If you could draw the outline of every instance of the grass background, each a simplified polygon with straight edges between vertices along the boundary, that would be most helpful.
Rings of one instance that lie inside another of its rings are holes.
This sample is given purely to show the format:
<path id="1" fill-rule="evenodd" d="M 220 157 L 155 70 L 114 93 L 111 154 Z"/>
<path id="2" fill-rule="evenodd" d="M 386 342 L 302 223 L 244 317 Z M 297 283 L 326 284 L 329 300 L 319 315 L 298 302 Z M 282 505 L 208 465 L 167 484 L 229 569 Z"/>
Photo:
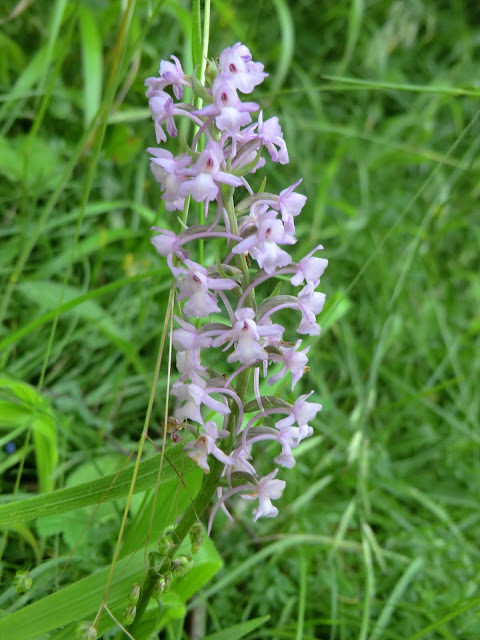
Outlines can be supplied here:
<path id="1" fill-rule="evenodd" d="M 331 2 L 261 0 L 254 5 L 216 0 L 212 6 L 210 56 L 241 39 L 271 75 L 255 94 L 268 116 L 279 115 L 292 162 L 269 170 L 269 191 L 281 190 L 303 176 L 301 191 L 309 197 L 298 225 L 297 258 L 321 241 L 331 264 L 321 282 L 328 301 L 321 318 L 322 336 L 313 341 L 305 390 L 316 389 L 325 408 L 315 425 L 315 437 L 303 443 L 295 470 L 286 471 L 287 486 L 277 519 L 252 525 L 250 512 L 237 505 L 233 527 L 219 516 L 212 536 L 226 566 L 207 588 L 207 630 L 214 631 L 258 615 L 271 614 L 271 620 L 251 638 L 406 639 L 477 639 L 480 633 L 479 602 L 479 351 L 479 83 L 480 12 L 473 3 L 460 0 L 445 2 L 341 0 Z M 158 186 L 150 176 L 146 148 L 154 143 L 153 127 L 145 104 L 143 80 L 158 71 L 158 62 L 175 52 L 189 68 L 191 22 L 190 3 L 140 1 L 127 3 L 54 1 L 3 7 L 0 41 L 0 167 L 1 233 L 0 369 L 5 376 L 35 387 L 34 400 L 56 423 L 47 427 L 47 444 L 37 465 L 32 451 L 37 445 L 29 415 L 0 417 L 2 489 L 6 499 L 48 487 L 49 470 L 55 470 L 55 487 L 63 486 L 77 469 L 122 460 L 139 438 L 148 401 L 170 282 L 169 274 L 149 243 L 149 225 L 166 219 Z M 62 558 L 70 542 L 54 531 L 3 533 L 4 583 L 8 589 L 15 568 L 25 569 L 42 559 Z M 112 506 L 87 545 L 75 551 L 68 579 L 74 580 L 109 559 L 121 516 Z M 161 374 L 151 433 L 162 418 L 166 374 Z M 55 585 L 36 580 L 37 597 Z M 170 628 L 168 637 L 182 638 L 181 626 Z"/>

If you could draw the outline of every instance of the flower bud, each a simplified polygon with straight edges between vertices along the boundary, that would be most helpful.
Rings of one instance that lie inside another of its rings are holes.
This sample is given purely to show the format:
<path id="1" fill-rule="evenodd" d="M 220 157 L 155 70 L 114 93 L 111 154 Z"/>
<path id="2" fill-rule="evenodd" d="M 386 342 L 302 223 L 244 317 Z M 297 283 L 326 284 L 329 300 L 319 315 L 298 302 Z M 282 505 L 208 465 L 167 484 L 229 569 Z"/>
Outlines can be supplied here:
<path id="1" fill-rule="evenodd" d="M 186 575 L 191 569 L 193 565 L 192 557 L 188 555 L 181 555 L 172 560 L 172 572 L 175 577 L 182 577 Z"/>
<path id="2" fill-rule="evenodd" d="M 130 591 L 128 598 L 129 601 L 131 605 L 136 605 L 139 599 L 140 593 L 140 586 L 139 584 L 135 584 Z"/>
<path id="3" fill-rule="evenodd" d="M 159 552 L 153 552 L 149 554 L 149 563 L 151 568 L 154 569 L 157 574 L 165 574 L 165 572 L 169 571 L 171 567 L 171 560 L 169 557 L 165 556 Z"/>
<path id="4" fill-rule="evenodd" d="M 33 579 L 28 571 L 22 571 L 18 570 L 13 580 L 13 584 L 18 594 L 23 594 L 30 590 L 33 583 Z"/>
<path id="5" fill-rule="evenodd" d="M 203 529 L 200 523 L 196 523 L 192 528 L 190 532 L 191 550 L 192 554 L 196 554 L 200 549 L 203 543 Z"/>
<path id="6" fill-rule="evenodd" d="M 135 619 L 136 615 L 136 606 L 134 605 L 128 605 L 125 609 L 123 613 L 123 624 L 128 625 L 132 624 Z"/>
<path id="7" fill-rule="evenodd" d="M 156 600 L 159 600 L 163 594 L 167 592 L 170 587 L 172 578 L 171 572 L 168 572 L 164 575 L 159 576 L 152 593 L 152 597 Z"/>
<path id="8" fill-rule="evenodd" d="M 97 637 L 97 631 L 91 622 L 87 621 L 83 621 L 78 624 L 76 628 L 75 635 L 76 640 L 95 640 Z"/>
<path id="9" fill-rule="evenodd" d="M 172 536 L 173 530 L 172 528 L 169 528 L 164 531 L 158 542 L 158 549 L 159 553 L 165 556 L 169 555 L 173 552 L 175 548 L 175 544 Z"/>

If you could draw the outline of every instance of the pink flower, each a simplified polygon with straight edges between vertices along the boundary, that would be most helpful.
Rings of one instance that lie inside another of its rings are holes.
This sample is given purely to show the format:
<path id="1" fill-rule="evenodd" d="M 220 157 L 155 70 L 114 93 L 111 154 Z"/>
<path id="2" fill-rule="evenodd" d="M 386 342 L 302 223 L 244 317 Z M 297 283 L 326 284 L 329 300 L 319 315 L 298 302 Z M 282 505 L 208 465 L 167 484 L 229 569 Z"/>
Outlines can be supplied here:
<path id="1" fill-rule="evenodd" d="M 173 345 L 177 352 L 176 362 L 178 371 L 181 373 L 181 381 L 189 378 L 194 382 L 198 382 L 198 377 L 208 378 L 208 374 L 206 374 L 206 367 L 201 364 L 200 359 L 200 349 L 210 347 L 212 342 L 211 338 L 200 333 L 195 326 L 175 316 L 177 322 L 181 326 L 172 332 Z"/>
<path id="2" fill-rule="evenodd" d="M 216 199 L 219 191 L 218 183 L 227 184 L 231 186 L 239 186 L 243 184 L 242 179 L 226 172 L 222 171 L 221 168 L 224 164 L 224 157 L 222 147 L 216 142 L 211 140 L 206 146 L 204 151 L 200 155 L 193 168 L 180 171 L 180 175 L 192 178 L 184 182 L 180 187 L 180 191 L 183 196 L 191 195 L 195 201 L 200 202 L 204 201 L 209 202 Z"/>
<path id="3" fill-rule="evenodd" d="M 252 62 L 252 57 L 250 52 L 246 46 L 240 43 L 236 43 L 233 47 L 227 48 L 220 54 L 219 63 L 220 75 L 231 81 L 234 87 L 247 94 L 252 92 L 255 86 L 259 85 L 269 75 L 263 72 L 264 66 L 260 63 Z"/>
<path id="4" fill-rule="evenodd" d="M 155 123 L 155 127 L 157 143 L 166 142 L 167 138 L 161 124 L 166 123 L 167 133 L 172 137 L 177 137 L 177 131 L 173 116 L 175 112 L 175 106 L 172 98 L 165 91 L 157 91 L 149 100 L 149 107 L 152 112 L 152 118 Z"/>
<path id="5" fill-rule="evenodd" d="M 171 259 L 175 255 L 182 260 L 188 258 L 188 252 L 182 248 L 181 238 L 171 231 L 162 228 L 153 226 L 151 230 L 161 231 L 159 232 L 161 233 L 151 238 L 151 243 L 157 250 L 160 255 Z"/>
<path id="6" fill-rule="evenodd" d="M 319 284 L 320 279 L 328 265 L 328 260 L 320 258 L 312 257 L 316 251 L 323 248 L 320 244 L 317 247 L 300 260 L 296 268 L 297 268 L 296 274 L 292 277 L 290 281 L 292 285 L 297 286 L 303 283 L 304 279 L 307 284 L 311 283 L 314 288 Z"/>
<path id="7" fill-rule="evenodd" d="M 209 391 L 206 387 L 206 383 L 203 379 L 199 379 L 189 384 L 183 382 L 175 383 L 172 387 L 172 394 L 176 396 L 184 404 L 175 411 L 175 417 L 180 421 L 187 419 L 195 421 L 203 425 L 203 418 L 201 412 L 201 406 L 204 405 L 221 415 L 226 415 L 230 413 L 230 409 L 223 403 L 213 398 L 209 395 Z"/>
<path id="8" fill-rule="evenodd" d="M 278 206 L 282 215 L 282 219 L 289 233 L 294 233 L 294 223 L 293 218 L 299 215 L 304 206 L 307 199 L 305 195 L 294 193 L 294 189 L 303 181 L 300 178 L 296 183 L 281 191 L 278 197 Z"/>
<path id="9" fill-rule="evenodd" d="M 207 459 L 210 454 L 225 465 L 234 465 L 234 460 L 231 456 L 227 456 L 215 443 L 219 437 L 225 437 L 229 436 L 229 432 L 223 430 L 219 431 L 215 421 L 208 421 L 205 426 L 205 432 L 200 434 L 196 440 L 185 445 L 184 450 L 191 450 L 187 455 L 208 474 L 210 470 Z"/>
<path id="10" fill-rule="evenodd" d="M 268 355 L 259 342 L 260 338 L 264 336 L 278 336 L 282 335 L 284 328 L 279 325 L 269 325 L 265 326 L 257 325 L 254 321 L 255 313 L 253 309 L 249 308 L 244 308 L 235 312 L 235 316 L 237 320 L 231 330 L 223 331 L 213 342 L 213 346 L 219 346 L 226 342 L 235 343 L 235 350 L 228 356 L 227 361 L 232 362 L 238 361 L 243 364 L 252 364 L 259 360 L 266 360 Z"/>
<path id="11" fill-rule="evenodd" d="M 289 157 L 286 145 L 283 139 L 283 133 L 279 123 L 278 117 L 272 117 L 263 122 L 263 112 L 260 112 L 258 119 L 257 134 L 258 137 L 266 148 L 272 160 L 281 164 L 287 164 L 289 161 Z"/>
<path id="12" fill-rule="evenodd" d="M 212 343 L 212 338 L 202 334 L 194 325 L 187 322 L 176 316 L 174 316 L 180 327 L 175 329 L 172 333 L 173 345 L 177 351 L 195 351 L 203 347 L 210 347 Z"/>
<path id="13" fill-rule="evenodd" d="M 179 101 L 183 96 L 183 85 L 189 85 L 189 81 L 186 81 L 184 73 L 178 58 L 173 55 L 171 57 L 174 63 L 162 60 L 160 64 L 159 74 L 165 87 L 169 85 L 173 85 L 173 91 L 175 96 Z"/>
<path id="14" fill-rule="evenodd" d="M 232 452 L 232 456 L 234 463 L 230 471 L 233 472 L 243 473 L 255 476 L 256 472 L 254 467 L 248 460 L 252 458 L 251 453 L 251 447 L 247 445 L 246 449 L 241 446 Z"/>
<path id="15" fill-rule="evenodd" d="M 251 123 L 251 118 L 250 113 L 258 110 L 259 106 L 257 103 L 249 102 L 242 102 L 238 96 L 235 88 L 230 80 L 222 78 L 222 73 L 215 80 L 213 86 L 213 91 L 215 103 L 193 112 L 196 116 L 215 116 L 215 121 L 217 126 L 221 131 L 225 131 L 231 135 L 237 133 L 241 127 Z"/>
<path id="16" fill-rule="evenodd" d="M 278 509 L 272 505 L 271 501 L 280 498 L 286 485 L 285 481 L 274 479 L 278 471 L 278 468 L 258 481 L 256 487 L 252 493 L 241 495 L 245 500 L 253 500 L 258 498 L 259 502 L 259 507 L 253 511 L 254 523 L 261 517 L 275 517 L 278 513 Z"/>
<path id="17" fill-rule="evenodd" d="M 265 213 L 261 214 L 256 221 L 256 231 L 250 234 L 242 241 L 237 244 L 232 250 L 233 253 L 238 254 L 248 251 L 266 273 L 271 274 L 278 268 L 288 265 L 292 260 L 290 255 L 279 247 L 278 244 L 293 244 L 297 241 L 294 237 L 286 233 L 282 221 L 276 219 L 278 213 L 272 210 Z"/>
<path id="18" fill-rule="evenodd" d="M 205 317 L 215 312 L 220 312 L 215 295 L 208 290 L 230 290 L 237 286 L 236 281 L 226 278 L 214 278 L 208 276 L 206 268 L 190 260 L 184 259 L 184 265 L 188 268 L 178 268 L 174 267 L 174 274 L 178 277 L 177 283 L 179 290 L 178 300 L 187 300 L 184 307 L 185 314 L 190 317 L 194 316 L 198 318 Z"/>
<path id="19" fill-rule="evenodd" d="M 283 365 L 280 371 L 269 379 L 268 384 L 272 385 L 282 379 L 287 371 L 290 371 L 292 375 L 292 383 L 291 390 L 302 376 L 308 361 L 307 354 L 311 346 L 307 346 L 303 351 L 297 351 L 302 341 L 298 340 L 293 348 L 280 347 L 282 355 L 271 353 L 268 358 L 274 362 L 281 362 Z"/>
<path id="20" fill-rule="evenodd" d="M 155 178 L 161 185 L 164 192 L 162 197 L 165 201 L 165 208 L 170 211 L 175 210 L 183 210 L 184 202 L 184 197 L 180 191 L 180 186 L 186 179 L 178 173 L 187 167 L 191 161 L 191 156 L 184 154 L 174 157 L 171 152 L 162 149 L 154 148 L 149 148 L 146 150 L 154 156 L 151 160 L 151 169 Z"/>
<path id="21" fill-rule="evenodd" d="M 276 423 L 276 428 L 281 429 L 291 426 L 296 422 L 298 426 L 305 432 L 305 428 L 309 426 L 308 422 L 315 418 L 316 414 L 322 410 L 322 405 L 318 403 L 309 403 L 305 401 L 313 394 L 313 390 L 308 394 L 303 395 L 296 399 L 292 407 L 289 415 Z"/>
<path id="22" fill-rule="evenodd" d="M 295 219 L 305 206 L 306 196 L 295 191 L 301 180 L 276 194 L 254 189 L 247 177 L 263 166 L 268 158 L 284 165 L 290 160 L 278 117 L 264 119 L 262 111 L 252 124 L 252 113 L 259 109 L 259 104 L 242 99 L 267 77 L 262 64 L 253 61 L 249 49 L 239 42 L 221 52 L 217 66 L 211 63 L 206 86 L 185 75 L 177 57 L 161 61 L 158 78 L 150 78 L 145 82 L 158 142 L 177 135 L 177 117 L 184 116 L 196 125 L 191 139 L 182 140 L 182 148 L 189 151 L 175 158 L 168 150 L 149 148 L 152 173 L 161 186 L 167 211 L 185 209 L 178 233 L 157 226 L 151 241 L 160 255 L 164 256 L 175 279 L 179 316 L 171 333 L 179 377 L 170 390 L 176 398 L 172 439 L 179 441 L 178 432 L 182 421 L 193 421 L 197 425 L 185 424 L 185 431 L 196 434 L 185 447 L 186 454 L 208 474 L 212 456 L 223 465 L 223 478 L 216 486 L 218 500 L 211 512 L 208 531 L 219 508 L 227 512 L 226 502 L 236 495 L 256 501 L 252 518 L 275 517 L 279 511 L 271 502 L 281 497 L 286 482 L 276 479 L 278 468 L 262 478 L 257 474 L 253 448 L 265 455 L 271 451 L 262 445 L 273 442 L 279 455 L 274 458 L 276 465 L 288 468 L 295 466 L 294 448 L 314 431 L 310 424 L 323 406 L 308 400 L 313 392 L 298 397 L 292 404 L 266 394 L 262 373 L 270 386 L 291 377 L 292 391 L 307 369 L 309 346 L 302 348 L 302 340 L 284 336 L 285 328 L 270 319 L 278 312 L 301 315 L 297 333 L 315 335 L 321 332 L 316 320 L 324 305 L 325 295 L 315 290 L 329 261 L 314 256 L 320 245 L 295 264 L 285 246 L 295 244 Z M 184 205 L 189 198 L 201 204 L 206 219 L 212 213 L 210 221 L 193 220 Z M 186 85 L 203 100 L 204 108 L 180 102 Z M 275 286 L 274 277 L 301 289 L 296 296 Z M 219 313 L 209 321 L 186 321 L 183 317 L 200 319 Z M 269 377 L 269 364 L 275 364 L 278 371 Z M 248 193 L 233 192 L 237 186 Z"/>
<path id="23" fill-rule="evenodd" d="M 296 462 L 292 454 L 292 449 L 298 446 L 300 439 L 299 432 L 299 428 L 293 427 L 285 427 L 278 430 L 277 440 L 282 445 L 282 452 L 273 460 L 279 465 L 286 468 L 291 468 L 295 466 Z"/>
<path id="24" fill-rule="evenodd" d="M 326 296 L 322 293 L 314 291 L 314 287 L 312 283 L 308 283 L 300 292 L 298 296 L 298 307 L 302 313 L 302 319 L 298 328 L 299 334 L 318 335 L 321 330 L 320 326 L 316 323 L 316 316 L 322 311 Z"/>

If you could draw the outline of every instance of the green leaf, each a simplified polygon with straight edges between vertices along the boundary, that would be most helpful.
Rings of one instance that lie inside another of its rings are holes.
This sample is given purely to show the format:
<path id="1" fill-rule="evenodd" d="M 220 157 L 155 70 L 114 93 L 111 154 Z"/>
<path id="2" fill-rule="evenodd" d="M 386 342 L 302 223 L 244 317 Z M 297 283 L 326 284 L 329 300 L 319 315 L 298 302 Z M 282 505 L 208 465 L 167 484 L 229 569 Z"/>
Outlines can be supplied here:
<path id="1" fill-rule="evenodd" d="M 96 256 L 100 253 L 109 250 L 109 245 L 120 242 L 123 240 L 133 240 L 135 237 L 135 232 L 128 228 L 112 228 L 102 227 L 96 232 L 88 234 L 85 238 L 77 242 L 75 246 L 73 261 L 80 262 L 92 255 Z M 67 251 L 56 256 L 43 264 L 37 273 L 38 280 L 46 280 L 62 272 L 68 267 L 72 260 L 71 252 Z"/>
<path id="2" fill-rule="evenodd" d="M 364 0 L 354 0 L 351 4 L 348 23 L 347 39 L 344 53 L 338 67 L 338 73 L 339 75 L 343 74 L 345 70 L 351 62 L 355 47 L 358 41 L 361 30 L 365 7 L 364 4 Z"/>
<path id="3" fill-rule="evenodd" d="M 162 498 L 155 490 L 151 490 L 150 495 L 145 495 L 142 503 L 139 508 L 125 537 L 122 547 L 120 558 L 145 546 L 149 539 L 153 540 L 158 539 L 167 526 L 169 517 L 171 517 L 171 505 Z M 201 485 L 203 474 L 199 467 L 195 467 L 188 475 L 188 490 L 180 494 L 176 503 L 176 513 L 180 513 L 184 509 L 197 493 Z"/>
<path id="4" fill-rule="evenodd" d="M 47 492 L 53 489 L 53 476 L 58 460 L 58 453 L 56 423 L 49 401 L 28 384 L 3 377 L 0 381 L 0 427 L 6 427 L 10 429 L 30 428 L 32 429 L 36 459 L 37 473 L 41 492 Z"/>
<path id="5" fill-rule="evenodd" d="M 100 107 L 102 90 L 103 65 L 102 54 L 102 43 L 96 19 L 91 9 L 83 4 L 79 9 L 80 30 L 82 49 L 83 77 L 84 91 L 83 95 L 84 101 L 84 122 L 87 128 Z"/>
<path id="6" fill-rule="evenodd" d="M 244 637 L 249 633 L 266 623 L 270 618 L 270 616 L 266 616 L 259 618 L 255 618 L 246 622 L 241 623 L 215 633 L 209 635 L 204 638 L 204 640 L 238 640 Z"/>
<path id="7" fill-rule="evenodd" d="M 139 274 L 112 282 L 108 284 L 80 295 L 62 304 L 42 315 L 26 325 L 10 333 L 0 341 L 0 349 L 3 349 L 10 345 L 17 343 L 20 339 L 39 327 L 54 319 L 57 315 L 61 315 L 75 309 L 80 306 L 95 298 L 111 292 L 117 289 L 130 284 L 134 282 L 154 277 L 162 276 L 167 273 L 167 269 L 160 269 Z M 171 285 L 166 280 L 165 288 Z"/>
<path id="8" fill-rule="evenodd" d="M 278 62 L 272 82 L 274 92 L 279 90 L 288 74 L 292 61 L 294 50 L 294 41 L 295 29 L 291 13 L 288 4 L 285 0 L 273 0 L 281 30 L 281 46 L 279 50 Z"/>
<path id="9" fill-rule="evenodd" d="M 133 465 L 115 474 L 111 474 L 103 478 L 68 488 L 6 504 L 0 505 L 0 525 L 8 525 L 15 522 L 23 522 L 72 511 L 83 507 L 113 500 L 128 495 L 132 480 L 134 467 Z M 162 476 L 158 480 L 158 470 L 161 463 L 162 453 L 140 463 L 138 474 L 133 493 L 138 493 L 157 486 L 161 487 L 165 484 L 175 479 L 180 483 L 180 477 L 189 473 L 197 467 L 189 458 L 184 455 L 181 447 L 173 447 L 165 453 Z"/>
<path id="10" fill-rule="evenodd" d="M 18 640 L 27 640 L 36 638 L 40 635 L 76 621 L 93 619 L 104 594 L 105 586 L 110 567 L 105 567 L 96 573 L 23 608 L 0 620 L 0 637 Z M 144 570 L 144 554 L 138 553 L 127 557 L 116 563 L 108 599 L 108 607 L 121 617 L 122 611 L 126 604 L 128 594 L 132 585 L 141 581 Z M 104 612 L 102 619 L 106 621 L 107 616 Z M 70 633 L 68 637 L 72 638 L 74 633 Z"/>
<path id="11" fill-rule="evenodd" d="M 145 366 L 130 342 L 130 337 L 99 304 L 91 300 L 83 298 L 81 305 L 74 306 L 71 312 L 82 318 L 91 322 L 115 345 L 120 349 L 142 377 L 146 377 Z M 60 283 L 44 281 L 27 281 L 17 284 L 17 290 L 30 300 L 43 308 L 63 308 L 62 303 L 81 298 L 81 291 L 73 287 L 64 286 Z"/>
<path id="12" fill-rule="evenodd" d="M 319 321 L 323 333 L 339 321 L 342 317 L 348 313 L 352 305 L 350 300 L 345 294 L 338 292 L 326 300 L 325 306 L 322 313 L 319 317 Z"/>
<path id="13" fill-rule="evenodd" d="M 58 169 L 63 163 L 60 148 L 52 142 L 48 143 L 40 138 L 35 138 L 30 142 L 28 136 L 20 135 L 9 140 L 0 138 L 0 173 L 7 177 L 11 182 L 18 183 L 24 182 L 24 187 L 28 190 L 38 190 L 45 191 L 54 188 L 58 181 Z M 24 173 L 24 164 L 28 159 L 28 172 Z"/>
<path id="14" fill-rule="evenodd" d="M 10 140 L 4 137 L 0 137 L 0 175 L 3 175 L 11 181 L 18 181 L 20 178 L 20 173 L 23 161 L 23 158 L 21 153 Z"/>
<path id="15" fill-rule="evenodd" d="M 14 532 L 19 537 L 23 538 L 25 542 L 29 544 L 35 556 L 36 562 L 39 564 L 41 561 L 42 555 L 36 538 L 32 531 L 23 524 L 21 523 L 16 523 L 3 528 L 9 531 Z"/>
<path id="16" fill-rule="evenodd" d="M 9 111 L 18 112 L 21 108 L 21 101 L 38 81 L 42 75 L 48 53 L 46 45 L 37 50 L 37 51 L 16 81 L 9 93 L 9 98 L 0 108 L 0 121 L 5 120 L 8 116 L 12 117 L 12 113 L 9 114 Z"/>
<path id="17" fill-rule="evenodd" d="M 112 534 L 111 527 L 115 528 L 117 518 L 122 506 L 116 509 L 113 502 L 109 501 L 93 506 L 85 507 L 66 514 L 57 514 L 43 518 L 37 523 L 36 528 L 40 535 L 45 537 L 57 533 L 62 533 L 64 540 L 70 549 L 81 549 L 80 553 L 87 553 L 99 547 L 103 542 L 108 544 Z M 66 488 L 74 486 L 103 477 L 108 474 L 114 475 L 125 459 L 121 454 L 114 454 L 100 457 L 85 463 L 76 468 L 69 476 L 66 483 Z"/>
<path id="18" fill-rule="evenodd" d="M 39 635 L 82 620 L 92 620 L 103 598 L 105 586 L 110 567 L 105 567 L 98 572 L 40 600 L 0 620 L 0 637 L 18 640 L 31 640 Z M 163 627 L 169 620 L 184 616 L 186 599 L 204 585 L 219 569 L 222 563 L 211 540 L 207 539 L 199 552 L 194 558 L 194 565 L 191 572 L 177 583 L 172 584 L 171 592 L 165 596 L 166 609 L 160 623 Z M 134 553 L 117 562 L 115 567 L 107 601 L 108 607 L 116 617 L 121 619 L 122 612 L 126 605 L 129 591 L 135 583 L 141 582 L 145 570 L 144 553 Z M 99 626 L 99 636 L 115 626 L 114 622 L 104 611 Z M 73 627 L 59 631 L 52 637 L 56 640 L 73 638 Z M 151 612 L 147 612 L 145 628 L 156 624 L 156 607 L 152 607 Z M 171 520 L 176 516 L 172 509 Z M 145 637 L 142 630 L 138 637 Z M 154 544 L 149 549 L 153 550 Z"/>
<path id="19" fill-rule="evenodd" d="M 191 571 L 184 577 L 174 584 L 174 591 L 179 594 L 183 601 L 187 601 L 196 593 L 219 571 L 223 564 L 223 562 L 217 551 L 215 546 L 211 538 L 205 538 L 199 551 L 194 557 L 194 565 Z M 188 550 L 190 544 L 188 539 L 185 544 Z"/>

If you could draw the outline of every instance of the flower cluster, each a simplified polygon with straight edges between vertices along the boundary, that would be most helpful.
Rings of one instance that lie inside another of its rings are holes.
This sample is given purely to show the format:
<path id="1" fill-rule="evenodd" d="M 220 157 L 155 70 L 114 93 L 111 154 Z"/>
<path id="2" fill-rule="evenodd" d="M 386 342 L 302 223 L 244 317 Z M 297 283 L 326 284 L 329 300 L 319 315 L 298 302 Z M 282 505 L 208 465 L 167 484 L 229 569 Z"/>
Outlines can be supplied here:
<path id="1" fill-rule="evenodd" d="M 286 483 L 276 478 L 278 468 L 261 478 L 255 470 L 253 452 L 262 441 L 277 442 L 280 448 L 274 463 L 286 468 L 296 465 L 291 451 L 313 431 L 310 423 L 322 407 L 309 399 L 313 391 L 296 399 L 293 405 L 277 397 L 260 394 L 261 377 L 271 386 L 290 374 L 292 392 L 307 368 L 309 346 L 302 349 L 302 340 L 285 336 L 286 329 L 277 322 L 285 309 L 299 312 L 298 334 L 314 336 L 321 332 L 316 320 L 324 305 L 325 295 L 316 291 L 328 261 L 315 255 L 323 247 L 317 246 L 296 264 L 286 249 L 295 243 L 295 220 L 305 205 L 306 197 L 296 192 L 301 180 L 276 194 L 264 192 L 254 193 L 245 176 L 256 172 L 266 163 L 261 154 L 264 147 L 273 162 L 285 164 L 290 160 L 278 118 L 264 119 L 261 110 L 255 123 L 250 115 L 260 110 L 256 102 L 242 101 L 239 94 L 248 94 L 267 77 L 262 64 L 254 61 L 246 45 L 238 43 L 222 52 L 217 63 L 210 62 L 207 87 L 184 73 L 178 58 L 161 62 L 159 76 L 145 81 L 158 144 L 177 135 L 176 119 L 183 115 L 194 123 L 196 132 L 190 145 L 176 158 L 166 149 L 150 148 L 152 173 L 161 186 L 167 211 L 183 210 L 188 196 L 202 205 L 200 224 L 187 226 L 179 234 L 156 226 L 152 244 L 168 263 L 174 277 L 181 311 L 172 334 L 179 377 L 170 390 L 177 400 L 173 417 L 175 440 L 184 426 L 195 434 L 184 447 L 190 457 L 208 474 L 212 456 L 224 465 L 223 478 L 212 517 L 220 506 L 226 513 L 225 501 L 236 493 L 246 500 L 259 500 L 253 518 L 273 517 L 279 512 L 271 501 L 280 498 Z M 298 290 L 295 296 L 272 293 L 269 281 L 280 276 Z M 202 109 L 182 100 L 185 87 L 205 104 Z M 208 266 L 199 256 L 198 241 L 216 249 L 204 254 L 212 257 Z M 234 203 L 234 190 L 243 191 L 243 198 Z M 165 91 L 170 86 L 176 101 Z M 251 385 L 253 398 L 247 397 Z"/>

